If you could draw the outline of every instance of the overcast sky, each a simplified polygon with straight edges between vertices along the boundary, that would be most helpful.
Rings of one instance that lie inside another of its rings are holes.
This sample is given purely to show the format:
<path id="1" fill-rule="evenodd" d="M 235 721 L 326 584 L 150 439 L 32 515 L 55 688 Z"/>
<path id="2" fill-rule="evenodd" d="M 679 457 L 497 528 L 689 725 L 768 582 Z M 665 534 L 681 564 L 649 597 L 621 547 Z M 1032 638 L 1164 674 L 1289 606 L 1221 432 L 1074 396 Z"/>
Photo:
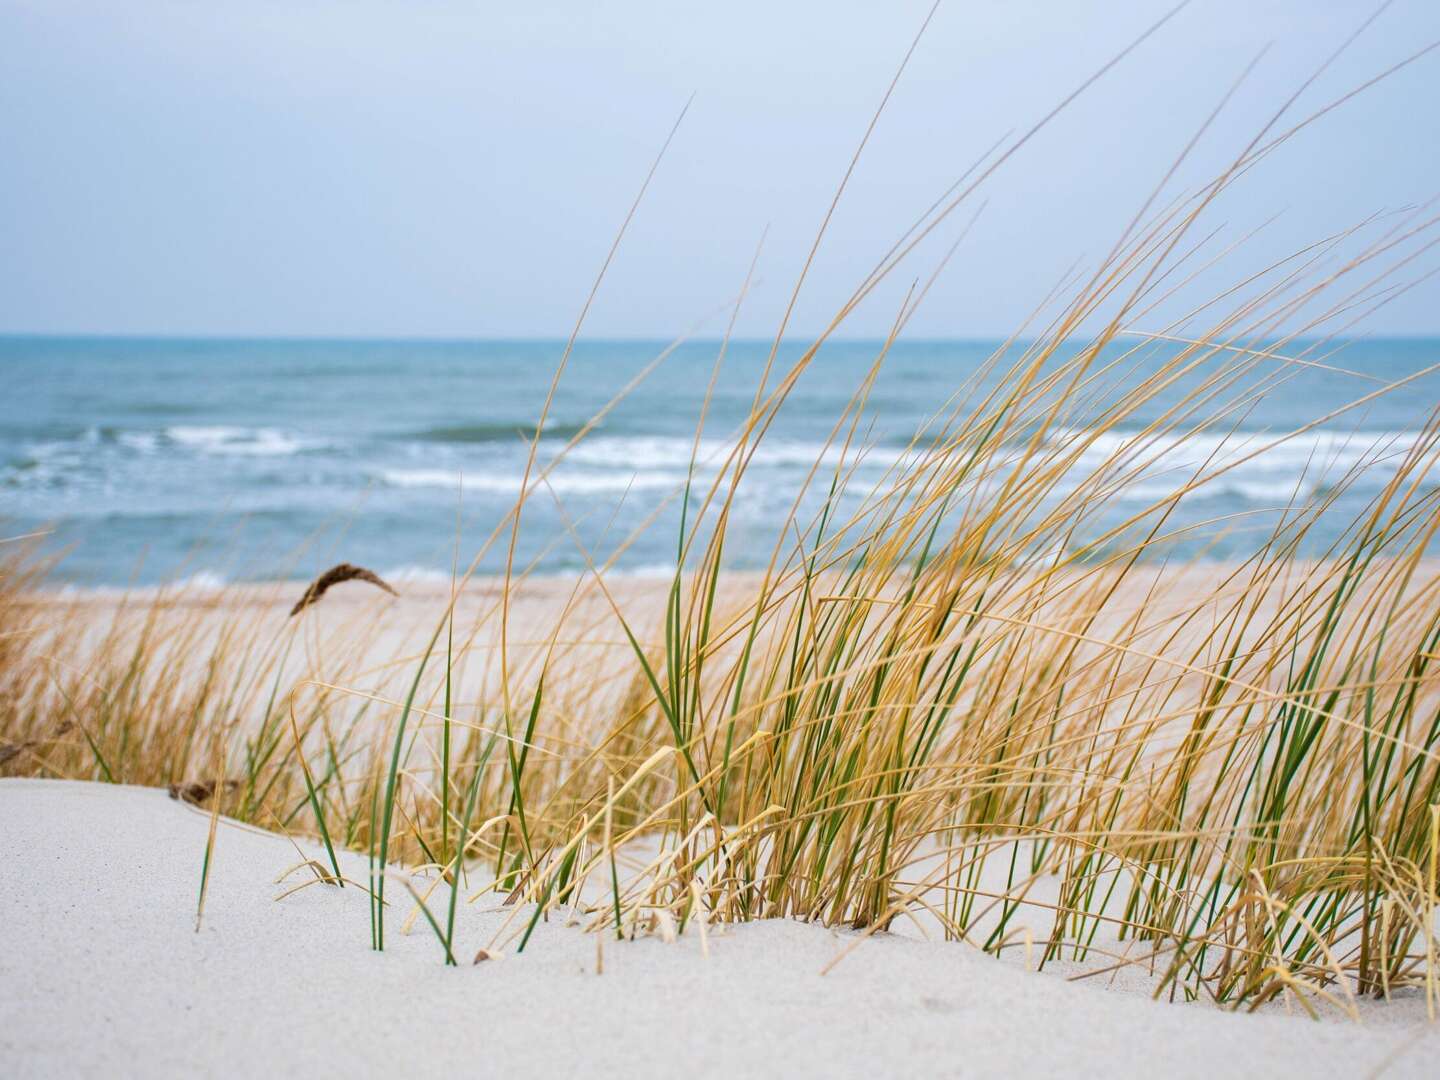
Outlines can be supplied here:
<path id="1" fill-rule="evenodd" d="M 564 336 L 665 133 L 692 92 L 692 105 L 605 283 L 586 329 L 591 336 L 670 337 L 696 324 L 715 335 L 767 225 L 758 286 L 739 319 L 744 336 L 772 333 L 820 218 L 871 114 L 929 7 L 929 0 L 509 3 L 442 0 L 0 0 L 0 332 L 394 336 Z M 1077 259 L 1098 258 L 1242 68 L 1269 42 L 1268 54 L 1197 151 L 1181 182 L 1201 180 L 1239 150 L 1270 113 L 1373 9 L 1347 0 L 1196 0 L 986 182 L 987 208 L 910 328 L 917 337 L 1007 334 Z M 1169 0 L 948 0 L 935 16 L 857 171 L 798 308 L 797 331 L 814 331 L 925 207 L 997 138 L 1033 122 L 1171 5 Z M 1234 274 L 1379 211 L 1427 199 L 1440 191 L 1440 50 L 1315 125 L 1230 193 L 1212 221 L 1239 234 L 1284 211 L 1234 262 Z M 1299 102 L 1297 118 L 1440 36 L 1440 3 L 1399 0 Z M 883 334 L 908 283 L 929 271 L 965 222 L 957 216 L 853 317 L 849 335 Z M 1368 326 L 1380 333 L 1440 333 L 1440 277 L 1384 308 Z"/>

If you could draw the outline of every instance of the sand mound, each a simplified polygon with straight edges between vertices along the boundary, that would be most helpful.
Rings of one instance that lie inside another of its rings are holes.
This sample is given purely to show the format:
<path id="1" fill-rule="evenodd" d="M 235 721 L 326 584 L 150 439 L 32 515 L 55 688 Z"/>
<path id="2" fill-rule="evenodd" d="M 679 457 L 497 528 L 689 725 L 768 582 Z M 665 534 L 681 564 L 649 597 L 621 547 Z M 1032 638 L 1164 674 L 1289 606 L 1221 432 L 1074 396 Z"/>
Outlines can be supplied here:
<path id="1" fill-rule="evenodd" d="M 607 945 L 602 976 L 595 973 L 595 940 L 555 922 L 540 927 L 523 955 L 447 970 L 438 943 L 423 922 L 403 936 L 403 889 L 384 955 L 369 950 L 368 905 L 360 890 L 314 885 L 277 902 L 277 876 L 301 860 L 288 840 L 222 822 L 204 923 L 197 934 L 193 923 L 208 817 L 158 791 L 69 782 L 0 780 L 0 1058 L 6 1075 L 371 1075 L 455 1070 L 457 1075 L 723 1076 L 780 1075 L 1300 1075 L 1315 1076 L 1432 1075 L 1440 1030 L 1415 1025 L 1415 1002 L 1368 1013 L 1365 1025 L 1174 1006 L 1010 968 L 967 948 L 877 935 L 825 976 L 818 973 L 851 938 L 812 926 L 778 920 L 712 932 L 706 957 L 696 936 Z M 488 898 L 461 911 L 458 954 L 465 963 L 508 917 Z M 345 874 L 363 881 L 366 861 L 352 854 L 342 863 Z"/>

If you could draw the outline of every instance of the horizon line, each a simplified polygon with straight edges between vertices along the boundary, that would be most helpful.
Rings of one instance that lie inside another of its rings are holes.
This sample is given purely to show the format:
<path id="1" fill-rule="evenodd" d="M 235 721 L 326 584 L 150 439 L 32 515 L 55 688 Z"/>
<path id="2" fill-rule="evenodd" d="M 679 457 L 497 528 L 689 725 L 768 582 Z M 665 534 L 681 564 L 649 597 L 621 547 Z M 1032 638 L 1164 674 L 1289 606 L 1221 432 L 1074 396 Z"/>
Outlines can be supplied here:
<path id="1" fill-rule="evenodd" d="M 348 343 L 359 344 L 494 344 L 565 345 L 569 334 L 547 335 L 317 334 L 285 334 L 25 331 L 0 330 L 0 341 L 48 341 L 194 343 L 257 343 L 296 344 Z M 663 336 L 627 335 L 578 336 L 575 344 L 717 345 L 728 339 L 712 334 L 679 339 Z M 1287 339 L 1299 342 L 1426 341 L 1440 339 L 1440 329 L 1428 332 L 1375 332 L 1353 335 L 1302 335 Z M 1036 336 L 976 335 L 900 335 L 895 344 L 994 344 L 1012 340 L 1016 343 L 1033 343 Z M 828 344 L 883 344 L 886 336 L 837 335 L 825 339 Z M 767 336 L 731 336 L 728 343 L 740 345 L 774 345 L 775 338 Z M 814 344 L 814 335 L 796 334 L 781 339 L 781 345 Z M 1091 342 L 1093 338 L 1076 334 L 1065 341 Z M 1122 331 L 1117 337 L 1142 337 Z M 1262 340 L 1285 340 L 1284 334 Z"/>

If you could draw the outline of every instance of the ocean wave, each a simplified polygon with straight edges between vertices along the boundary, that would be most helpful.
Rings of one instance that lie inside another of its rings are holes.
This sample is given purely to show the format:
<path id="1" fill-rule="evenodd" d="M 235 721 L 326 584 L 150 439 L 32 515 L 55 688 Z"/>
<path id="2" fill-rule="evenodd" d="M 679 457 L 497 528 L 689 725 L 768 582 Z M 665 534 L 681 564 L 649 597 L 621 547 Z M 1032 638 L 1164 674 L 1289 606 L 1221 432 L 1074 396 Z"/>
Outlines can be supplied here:
<path id="1" fill-rule="evenodd" d="M 189 593 L 211 593 L 221 591 L 229 585 L 229 580 L 223 575 L 209 570 L 194 572 L 188 575 L 149 585 L 82 584 L 66 583 L 54 591 L 56 595 L 63 598 L 85 598 L 115 596 L 147 597 L 162 594 Z"/>
<path id="2" fill-rule="evenodd" d="M 156 429 L 133 429 L 105 425 L 91 427 L 71 435 L 34 441 L 28 445 L 28 456 L 39 460 L 93 455 L 97 449 L 118 448 L 137 454 L 146 455 L 176 449 L 212 455 L 284 456 L 331 446 L 331 440 L 309 435 L 303 435 L 268 427 L 255 428 L 226 425 L 179 425 Z"/>
<path id="3" fill-rule="evenodd" d="M 1129 467 L 1140 463 L 1155 471 L 1232 467 L 1241 472 L 1283 473 L 1290 476 L 1331 474 L 1361 466 L 1395 462 L 1427 436 L 1417 430 L 1343 431 L 1317 430 L 1288 437 L 1274 432 L 1147 433 L 1060 428 L 1050 433 L 1044 445 L 1059 452 L 1076 443 L 1083 444 L 1074 468 L 1091 471 L 1113 461 Z M 684 474 L 694 460 L 697 471 L 712 472 L 730 462 L 737 443 L 727 439 L 702 438 L 697 446 L 692 438 L 668 436 L 601 436 L 581 442 L 565 455 L 565 462 L 600 468 L 639 470 L 661 469 Z M 920 462 L 936 451 L 887 445 L 842 445 L 817 441 L 765 439 L 750 452 L 748 468 L 807 470 L 814 466 L 855 468 L 866 474 Z M 1018 454 L 1025 442 L 1018 439 L 1010 449 Z"/>
<path id="4" fill-rule="evenodd" d="M 286 456 L 308 450 L 320 449 L 330 445 L 328 440 L 288 433 L 274 428 L 250 428 L 234 426 L 182 426 L 164 428 L 163 437 L 171 443 L 208 454 L 225 455 Z"/>
<path id="5" fill-rule="evenodd" d="M 1076 440 L 1085 442 L 1078 465 L 1095 467 L 1111 460 L 1152 463 L 1156 468 L 1218 468 L 1231 465 L 1292 473 L 1341 470 L 1377 461 L 1395 460 L 1426 438 L 1425 432 L 1410 430 L 1345 431 L 1315 430 L 1288 436 L 1282 433 L 1204 431 L 1191 434 L 1165 432 L 1157 434 L 1117 431 L 1091 432 L 1085 429 L 1061 428 L 1052 433 L 1047 444 L 1062 449 Z"/>
<path id="6" fill-rule="evenodd" d="M 605 571 L 605 578 L 655 580 L 667 580 L 674 577 L 676 569 L 675 563 L 656 562 L 631 565 L 625 564 L 615 566 Z"/>
<path id="7" fill-rule="evenodd" d="M 694 459 L 697 469 L 713 470 L 722 467 L 730 460 L 738 445 L 733 439 L 702 438 L 697 446 L 693 438 L 672 436 L 600 436 L 581 442 L 566 454 L 565 461 L 593 466 L 629 468 L 654 467 L 685 471 Z M 747 449 L 749 467 L 783 467 L 807 469 L 816 464 L 833 466 L 843 463 L 860 463 L 864 467 L 889 467 L 901 458 L 902 452 L 852 446 L 848 450 L 839 444 L 785 439 L 765 439 Z"/>
<path id="8" fill-rule="evenodd" d="M 381 570 L 380 577 L 395 586 L 402 586 L 407 584 L 419 586 L 450 585 L 453 579 L 451 571 L 411 564 L 405 564 Z"/>
<path id="9" fill-rule="evenodd" d="M 401 438 L 422 442 L 473 444 L 513 442 L 533 439 L 538 431 L 542 431 L 546 437 L 569 440 L 585 429 L 583 424 L 560 422 L 548 422 L 541 428 L 530 422 L 484 422 L 434 426 L 407 433 Z"/>
<path id="10" fill-rule="evenodd" d="M 224 575 L 211 571 L 198 571 L 171 582 L 173 588 L 186 591 L 217 591 L 226 587 L 228 580 Z"/>
<path id="11" fill-rule="evenodd" d="M 1322 485 L 1318 482 L 1297 483 L 1294 479 L 1269 482 L 1225 478 L 1215 485 L 1218 494 L 1242 498 L 1249 501 L 1266 503 L 1277 506 L 1301 505 L 1308 501 Z"/>
<path id="12" fill-rule="evenodd" d="M 619 493 L 631 490 L 675 489 L 684 483 L 685 473 L 671 471 L 603 472 L 580 472 L 556 469 L 547 476 L 546 483 L 558 493 L 581 494 Z M 520 471 L 500 473 L 477 473 L 440 469 L 383 469 L 379 475 L 386 485 L 401 488 L 444 488 L 453 491 L 457 489 L 502 494 L 519 494 L 523 475 Z M 536 469 L 531 478 L 533 484 L 541 473 Z"/>
<path id="13" fill-rule="evenodd" d="M 1278 507 L 1303 504 L 1322 485 L 1317 481 L 1298 482 L 1296 477 L 1280 478 L 1273 480 L 1243 480 L 1227 476 L 1200 485 L 1185 495 L 1189 499 L 1239 498 L 1244 501 Z M 1190 478 L 1186 476 L 1168 484 L 1152 481 L 1142 481 L 1129 484 L 1115 491 L 1115 497 L 1126 502 L 1158 503 L 1168 499 L 1187 484 Z"/>

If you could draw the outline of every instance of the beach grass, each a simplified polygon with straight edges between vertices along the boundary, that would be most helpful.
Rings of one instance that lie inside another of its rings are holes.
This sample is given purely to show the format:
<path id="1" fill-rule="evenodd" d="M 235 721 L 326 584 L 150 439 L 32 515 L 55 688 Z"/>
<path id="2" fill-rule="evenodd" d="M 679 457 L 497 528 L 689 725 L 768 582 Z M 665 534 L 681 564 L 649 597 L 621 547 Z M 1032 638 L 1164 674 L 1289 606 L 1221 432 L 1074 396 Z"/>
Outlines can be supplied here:
<path id="1" fill-rule="evenodd" d="M 101 603 L 44 589 L 48 564 L 30 540 L 0 547 L 0 771 L 159 786 L 221 815 L 322 840 L 331 865 L 312 867 L 316 883 L 342 885 L 336 847 L 370 852 L 370 946 L 384 949 L 388 925 L 422 916 L 451 964 L 456 906 L 486 895 L 524 912 L 495 948 L 525 949 L 537 922 L 561 911 L 596 934 L 623 937 L 782 916 L 879 933 L 903 918 L 994 953 L 1025 947 L 1035 964 L 1145 967 L 1157 992 L 1249 1008 L 1283 996 L 1310 1010 L 1403 991 L 1440 1001 L 1435 937 L 1440 806 L 1440 572 L 1430 553 L 1440 518 L 1437 417 L 1406 444 L 1376 445 L 1351 468 L 1311 461 L 1271 517 L 1208 524 L 1248 532 L 1250 555 L 1224 562 L 1184 554 L 1195 530 L 1170 525 L 1175 506 L 1223 483 L 1238 463 L 1353 415 L 1417 378 L 1382 383 L 1359 372 L 1348 408 L 1260 438 L 1235 433 L 1250 406 L 1317 366 L 1342 373 L 1344 333 L 1401 287 L 1437 224 L 1423 207 L 1358 222 L 1153 325 L 1218 258 L 1201 226 L 1218 196 L 1334 104 L 1285 125 L 1278 114 L 1212 183 L 1149 202 L 1096 268 L 1066 277 L 1015 336 L 943 394 L 932 419 L 879 482 L 857 490 L 875 377 L 934 279 L 918 279 L 766 551 L 743 553 L 759 570 L 733 571 L 732 521 L 748 466 L 801 378 L 848 315 L 1042 126 L 988 155 L 892 248 L 799 359 L 779 362 L 783 323 L 746 421 L 680 490 L 675 576 L 645 591 L 613 570 L 627 540 L 599 553 L 562 534 L 590 569 L 570 580 L 544 581 L 514 556 L 529 500 L 558 500 L 546 476 L 604 415 L 575 433 L 557 460 L 539 461 L 538 418 L 522 496 L 430 607 L 422 633 L 392 634 L 393 607 L 378 594 L 362 619 L 326 619 L 337 597 L 283 585 L 207 599 L 176 586 Z M 1313 552 L 1309 532 L 1364 469 L 1384 460 L 1388 480 L 1329 548 Z M 1119 525 L 1101 512 L 1141 486 L 1156 491 Z M 485 553 L 509 549 L 503 577 L 474 576 Z M 1183 473 L 1165 465 L 1175 447 L 1207 447 Z M 695 417 L 695 461 L 708 414 Z M 710 386 L 724 378 L 722 344 Z"/>

